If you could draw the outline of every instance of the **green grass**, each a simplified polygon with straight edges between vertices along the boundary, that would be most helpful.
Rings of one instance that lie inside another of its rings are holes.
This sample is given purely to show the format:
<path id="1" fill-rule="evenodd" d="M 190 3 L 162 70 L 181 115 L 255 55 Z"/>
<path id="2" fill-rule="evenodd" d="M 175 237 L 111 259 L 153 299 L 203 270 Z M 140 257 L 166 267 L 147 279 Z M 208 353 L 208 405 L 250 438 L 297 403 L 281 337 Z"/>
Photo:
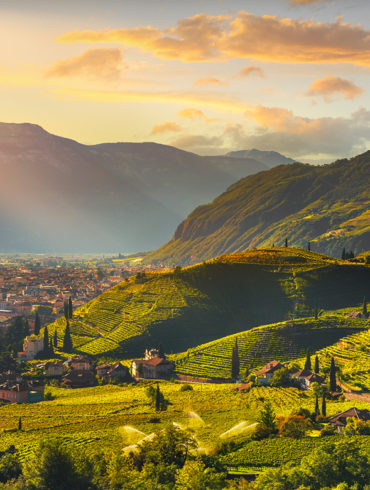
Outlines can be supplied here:
<path id="1" fill-rule="evenodd" d="M 142 355 L 146 347 L 162 344 L 167 353 L 177 353 L 224 336 L 245 331 L 258 326 L 286 320 L 293 311 L 300 317 L 312 315 L 313 307 L 318 304 L 320 308 L 333 309 L 359 304 L 365 294 L 370 298 L 370 267 L 336 260 L 319 254 L 298 249 L 284 248 L 273 248 L 223 256 L 205 263 L 185 268 L 175 272 L 147 273 L 145 279 L 138 282 L 133 278 L 114 287 L 75 311 L 73 318 L 70 322 L 73 344 L 76 351 L 96 356 L 109 355 L 126 359 Z M 48 326 L 50 336 L 57 330 L 60 341 L 63 337 L 66 323 L 63 317 Z"/>

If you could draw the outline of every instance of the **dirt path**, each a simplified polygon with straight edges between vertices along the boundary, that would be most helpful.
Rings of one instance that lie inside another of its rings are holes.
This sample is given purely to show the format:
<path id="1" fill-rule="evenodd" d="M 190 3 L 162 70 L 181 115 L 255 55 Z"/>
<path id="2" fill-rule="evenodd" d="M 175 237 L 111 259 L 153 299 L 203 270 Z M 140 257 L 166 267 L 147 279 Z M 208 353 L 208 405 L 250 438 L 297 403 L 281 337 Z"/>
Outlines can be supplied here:
<path id="1" fill-rule="evenodd" d="M 350 393 L 346 393 L 345 391 L 344 395 L 347 401 L 348 400 L 359 401 L 366 402 L 370 403 L 370 394 L 360 393 L 362 394 Z"/>

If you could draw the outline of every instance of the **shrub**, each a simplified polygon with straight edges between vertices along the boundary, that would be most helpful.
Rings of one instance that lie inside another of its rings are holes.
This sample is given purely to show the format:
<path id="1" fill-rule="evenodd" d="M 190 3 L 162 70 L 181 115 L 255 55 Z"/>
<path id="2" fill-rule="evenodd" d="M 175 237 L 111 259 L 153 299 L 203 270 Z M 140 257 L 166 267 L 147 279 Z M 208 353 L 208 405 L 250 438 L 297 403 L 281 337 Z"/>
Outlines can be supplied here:
<path id="1" fill-rule="evenodd" d="M 185 391 L 193 391 L 193 387 L 191 385 L 187 384 L 182 384 L 180 390 L 180 391 L 184 392 Z"/>
<path id="2" fill-rule="evenodd" d="M 312 427 L 312 423 L 304 417 L 300 415 L 291 415 L 281 419 L 279 426 L 279 434 L 284 437 L 290 437 L 298 439 L 304 436 L 306 431 Z"/>
<path id="3" fill-rule="evenodd" d="M 260 424 L 258 424 L 255 429 L 251 436 L 252 439 L 255 440 L 261 440 L 267 438 L 275 432 L 270 428 Z"/>

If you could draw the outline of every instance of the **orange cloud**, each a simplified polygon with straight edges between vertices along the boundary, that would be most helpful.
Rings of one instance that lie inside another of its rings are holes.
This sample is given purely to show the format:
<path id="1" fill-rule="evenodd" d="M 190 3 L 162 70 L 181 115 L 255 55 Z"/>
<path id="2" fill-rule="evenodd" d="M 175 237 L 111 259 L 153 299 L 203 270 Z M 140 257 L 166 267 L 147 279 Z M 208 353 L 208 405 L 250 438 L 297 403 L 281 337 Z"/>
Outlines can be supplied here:
<path id="1" fill-rule="evenodd" d="M 227 83 L 215 78 L 208 77 L 206 78 L 201 78 L 197 80 L 192 84 L 195 86 L 202 87 L 206 87 L 210 85 L 225 86 L 227 86 Z"/>
<path id="2" fill-rule="evenodd" d="M 299 20 L 265 15 L 260 17 L 246 12 L 240 12 L 236 18 L 230 23 L 230 33 L 220 41 L 220 50 L 232 57 L 237 57 L 284 63 L 349 63 L 366 66 L 370 66 L 370 32 L 359 25 L 354 25 L 339 22 L 329 23 L 315 22 L 311 20 Z"/>
<path id="3" fill-rule="evenodd" d="M 330 0 L 288 0 L 291 4 L 296 5 L 305 5 L 322 2 L 327 2 Z"/>
<path id="4" fill-rule="evenodd" d="M 165 133 L 166 132 L 178 132 L 182 130 L 181 126 L 180 126 L 175 122 L 165 122 L 165 123 L 158 125 L 153 126 L 151 133 L 152 135 Z"/>
<path id="5" fill-rule="evenodd" d="M 88 30 L 65 33 L 56 40 L 60 42 L 69 43 L 81 42 L 94 43 L 119 43 L 124 45 L 137 47 L 144 52 L 150 52 L 157 57 L 163 59 L 179 59 L 185 62 L 204 61 L 220 57 L 220 53 L 217 48 L 218 41 L 223 31 L 223 24 L 227 17 L 223 16 L 210 16 L 203 14 L 199 14 L 192 17 L 181 19 L 175 27 L 163 31 L 149 26 L 130 29 L 120 29 L 101 31 Z"/>
<path id="6" fill-rule="evenodd" d="M 370 31 L 358 24 L 343 23 L 339 17 L 335 23 L 327 23 L 265 15 L 259 16 L 242 11 L 232 20 L 227 22 L 229 18 L 224 16 L 211 16 L 201 14 L 179 20 L 176 26 L 166 30 L 162 30 L 149 26 L 130 29 L 118 29 L 102 31 L 85 30 L 66 33 L 59 37 L 58 41 L 68 43 L 80 42 L 93 43 L 119 43 L 129 47 L 136 47 L 161 59 L 178 60 L 185 62 L 213 61 L 231 58 L 246 58 L 269 62 L 288 63 L 347 63 L 365 66 L 370 66 Z"/>
<path id="7" fill-rule="evenodd" d="M 237 76 L 240 78 L 248 77 L 249 75 L 254 74 L 262 78 L 265 78 L 264 72 L 262 68 L 255 66 L 247 66 L 240 70 L 240 71 Z"/>
<path id="8" fill-rule="evenodd" d="M 178 112 L 178 115 L 183 118 L 194 120 L 195 119 L 202 119 L 206 120 L 208 119 L 202 111 L 197 109 L 189 108 L 190 109 L 185 109 Z"/>
<path id="9" fill-rule="evenodd" d="M 364 91 L 359 87 L 352 82 L 344 79 L 328 76 L 321 79 L 315 80 L 311 85 L 307 94 L 309 96 L 322 96 L 326 101 L 330 101 L 333 94 L 338 93 L 342 94 L 345 98 L 349 99 L 353 99 L 356 97 L 361 95 Z"/>
<path id="10" fill-rule="evenodd" d="M 98 48 L 94 49 L 89 49 L 82 53 L 81 55 L 58 61 L 47 70 L 46 75 L 48 77 L 60 77 L 81 76 L 111 78 L 117 78 L 120 74 L 121 70 L 123 67 L 123 58 L 122 51 L 118 48 Z"/>

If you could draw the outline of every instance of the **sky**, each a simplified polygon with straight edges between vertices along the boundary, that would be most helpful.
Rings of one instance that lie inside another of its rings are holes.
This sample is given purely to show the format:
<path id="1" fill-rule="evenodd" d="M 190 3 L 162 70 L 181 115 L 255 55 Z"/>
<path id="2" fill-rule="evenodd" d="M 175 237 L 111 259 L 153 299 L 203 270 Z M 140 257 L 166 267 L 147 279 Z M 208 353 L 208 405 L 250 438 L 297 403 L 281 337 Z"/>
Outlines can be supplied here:
<path id="1" fill-rule="evenodd" d="M 28 122 L 38 124 L 48 131 L 87 144 L 121 141 L 155 141 L 204 155 L 224 154 L 230 151 L 253 148 L 278 151 L 297 160 L 312 163 L 324 163 L 367 151 L 370 141 L 370 2 L 366 0 L 190 0 L 184 2 L 168 0 L 1 0 L 0 9 L 0 102 L 2 122 Z"/>

